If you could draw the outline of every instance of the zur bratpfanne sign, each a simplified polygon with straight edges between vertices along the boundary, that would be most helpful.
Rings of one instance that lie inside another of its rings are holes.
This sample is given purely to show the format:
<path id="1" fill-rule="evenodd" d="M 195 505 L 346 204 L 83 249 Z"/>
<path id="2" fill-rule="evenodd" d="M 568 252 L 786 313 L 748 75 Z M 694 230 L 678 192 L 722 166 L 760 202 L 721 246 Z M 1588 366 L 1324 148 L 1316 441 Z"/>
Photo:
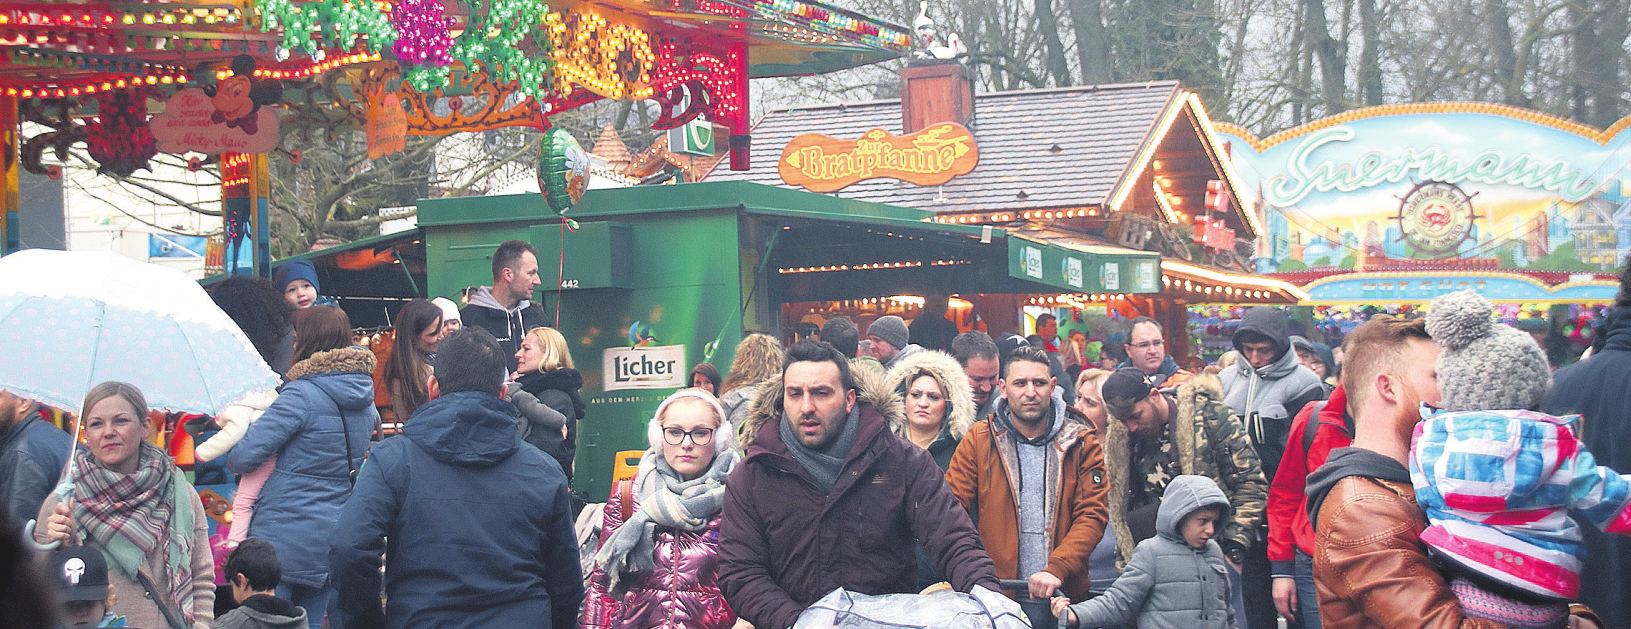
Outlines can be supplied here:
<path id="1" fill-rule="evenodd" d="M 978 150 L 973 136 L 961 125 L 947 122 L 933 124 L 913 134 L 894 136 L 882 129 L 872 129 L 858 139 L 846 140 L 818 134 L 807 134 L 796 137 L 785 148 L 777 165 L 783 182 L 815 192 L 832 192 L 864 180 L 876 178 L 892 178 L 923 186 L 944 184 L 953 178 L 973 171 L 978 162 Z"/>

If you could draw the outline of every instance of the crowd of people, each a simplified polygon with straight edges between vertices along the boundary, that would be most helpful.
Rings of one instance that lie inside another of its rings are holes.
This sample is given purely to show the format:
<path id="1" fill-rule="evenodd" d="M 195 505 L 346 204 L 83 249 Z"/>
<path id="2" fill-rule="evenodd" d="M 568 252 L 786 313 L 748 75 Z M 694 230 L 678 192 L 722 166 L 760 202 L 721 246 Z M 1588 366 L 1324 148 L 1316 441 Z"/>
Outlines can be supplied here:
<path id="1" fill-rule="evenodd" d="M 1219 364 L 1187 371 L 1168 353 L 1170 333 L 1149 317 L 1129 322 L 1119 361 L 1066 334 L 1045 314 L 1032 338 L 957 331 L 933 297 L 914 321 L 882 316 L 862 330 L 845 316 L 827 320 L 815 338 L 786 345 L 764 333 L 744 336 L 727 373 L 701 363 L 646 423 L 646 448 L 632 477 L 616 482 L 604 503 L 586 508 L 571 492 L 578 429 L 587 412 L 569 345 L 527 298 L 539 283 L 535 249 L 509 240 L 493 254 L 493 285 L 477 290 L 465 308 L 418 299 L 403 306 L 383 381 L 402 433 L 380 440 L 372 351 L 354 346 L 345 312 L 320 300 L 316 272 L 290 264 L 275 282 L 233 277 L 210 290 L 285 382 L 276 393 L 246 398 L 198 427 L 197 472 L 222 463 L 239 481 L 225 566 L 216 574 L 204 503 L 168 455 L 145 439 L 153 429 L 143 391 L 119 381 L 94 386 L 79 410 L 85 444 L 69 460 L 69 437 L 37 419 L 32 401 L 0 391 L 0 496 L 36 550 L 11 549 L 53 578 L 8 589 L 5 621 L 27 626 L 351 628 L 544 626 L 607 629 L 789 629 L 813 603 L 837 589 L 866 595 L 1007 588 L 1034 627 L 1334 628 L 1631 627 L 1631 611 L 1619 595 L 1630 567 L 1631 486 L 1626 384 L 1631 365 L 1631 270 L 1590 358 L 1554 374 L 1533 338 L 1493 320 L 1494 306 L 1471 291 L 1441 296 L 1421 319 L 1377 315 L 1349 332 L 1338 349 L 1292 335 L 1286 311 L 1261 306 L 1248 312 Z M 53 492 L 62 469 L 73 469 L 71 496 Z"/>

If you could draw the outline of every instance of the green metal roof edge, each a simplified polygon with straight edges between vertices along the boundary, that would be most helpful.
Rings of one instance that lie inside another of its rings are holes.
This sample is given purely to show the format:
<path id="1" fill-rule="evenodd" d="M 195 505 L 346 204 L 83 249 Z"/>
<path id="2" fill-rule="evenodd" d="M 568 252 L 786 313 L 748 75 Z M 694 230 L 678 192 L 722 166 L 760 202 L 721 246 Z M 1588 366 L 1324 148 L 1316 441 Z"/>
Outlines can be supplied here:
<path id="1" fill-rule="evenodd" d="M 765 211 L 793 211 L 844 218 L 870 218 L 919 223 L 936 215 L 932 212 L 884 204 L 874 203 L 743 181 L 714 181 L 707 182 L 590 190 L 578 204 L 565 213 L 567 217 L 582 220 L 655 213 L 735 208 Z M 455 197 L 418 200 L 420 228 L 431 227 L 512 222 L 536 222 L 556 220 L 539 193 L 490 197 Z M 936 228 L 969 227 L 935 224 Z"/>
<path id="2" fill-rule="evenodd" d="M 817 211 L 751 206 L 745 206 L 745 210 L 751 213 L 820 220 L 850 221 L 902 229 L 913 229 L 934 231 L 969 236 L 981 236 L 984 230 L 983 226 L 943 224 L 927 221 L 847 214 L 834 214 Z M 991 231 L 992 239 L 1005 238 L 1010 235 L 1004 229 L 992 226 Z"/>
<path id="3" fill-rule="evenodd" d="M 270 266 L 274 269 L 290 261 L 305 259 L 311 259 L 331 254 L 358 249 L 394 240 L 405 240 L 408 236 L 423 237 L 422 229 L 416 227 L 386 234 L 362 239 L 318 250 L 278 259 L 272 261 Z M 198 281 L 202 285 L 208 285 L 225 278 L 225 272 L 204 277 Z"/>

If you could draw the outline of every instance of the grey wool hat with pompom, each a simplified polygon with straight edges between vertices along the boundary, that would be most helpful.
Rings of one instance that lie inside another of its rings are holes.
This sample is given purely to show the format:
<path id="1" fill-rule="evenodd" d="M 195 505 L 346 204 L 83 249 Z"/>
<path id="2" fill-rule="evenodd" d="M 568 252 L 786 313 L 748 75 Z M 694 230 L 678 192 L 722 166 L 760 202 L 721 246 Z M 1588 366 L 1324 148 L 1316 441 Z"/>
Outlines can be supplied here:
<path id="1" fill-rule="evenodd" d="M 1431 302 L 1426 319 L 1427 333 L 1443 348 L 1437 363 L 1437 375 L 1442 409 L 1453 411 L 1496 410 L 1535 410 L 1553 382 L 1547 358 L 1531 336 L 1504 324 L 1493 321 L 1494 307 L 1490 301 L 1470 289 L 1441 296 Z"/>

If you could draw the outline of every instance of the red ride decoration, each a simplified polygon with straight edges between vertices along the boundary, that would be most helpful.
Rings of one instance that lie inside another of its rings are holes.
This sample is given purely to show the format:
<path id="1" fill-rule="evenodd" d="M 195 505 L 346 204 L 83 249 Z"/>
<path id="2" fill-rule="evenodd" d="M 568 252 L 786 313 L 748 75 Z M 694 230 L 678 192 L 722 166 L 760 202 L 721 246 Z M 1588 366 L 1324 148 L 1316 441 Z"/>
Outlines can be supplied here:
<path id="1" fill-rule="evenodd" d="M 150 170 L 149 160 L 157 154 L 156 141 L 149 128 L 146 100 L 157 95 L 157 90 L 146 85 L 127 89 L 102 92 L 95 96 L 99 110 L 98 116 L 86 126 L 88 150 L 90 157 L 99 163 L 98 172 L 127 178 L 137 170 Z"/>

